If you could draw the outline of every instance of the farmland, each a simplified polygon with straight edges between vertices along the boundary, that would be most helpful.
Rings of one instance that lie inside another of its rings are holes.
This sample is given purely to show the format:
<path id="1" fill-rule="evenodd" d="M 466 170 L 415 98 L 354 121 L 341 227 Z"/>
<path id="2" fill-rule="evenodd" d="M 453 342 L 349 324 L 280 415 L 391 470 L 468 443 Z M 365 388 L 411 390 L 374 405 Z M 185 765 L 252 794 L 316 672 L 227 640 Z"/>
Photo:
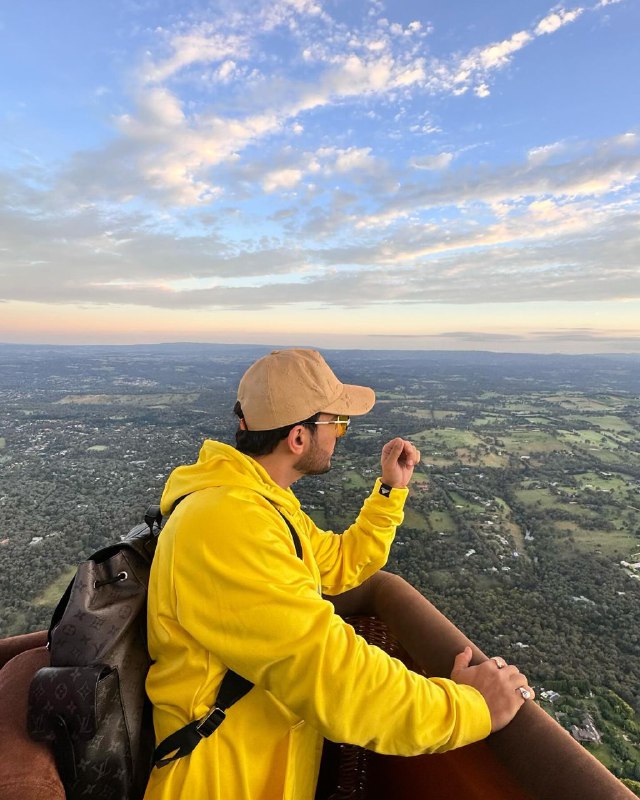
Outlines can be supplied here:
<path id="1" fill-rule="evenodd" d="M 398 530 L 387 566 L 412 582 L 488 653 L 499 652 L 519 664 L 536 686 L 560 686 L 562 712 L 568 720 L 590 711 L 606 733 L 598 754 L 619 775 L 640 776 L 640 610 L 640 364 L 632 357 L 532 357 L 492 354 L 337 351 L 326 355 L 343 381 L 374 386 L 378 401 L 369 416 L 353 419 L 348 435 L 339 441 L 329 474 L 302 479 L 294 488 L 303 506 L 320 527 L 340 531 L 351 523 L 378 473 L 381 445 L 396 435 L 411 439 L 423 453 L 411 485 L 403 526 Z M 186 346 L 161 348 L 0 348 L 0 635 L 44 627 L 77 562 L 118 537 L 139 520 L 147 504 L 158 500 L 167 476 L 177 464 L 193 462 L 204 437 L 233 443 L 235 386 L 243 371 L 264 349 Z M 609 697 L 628 710 L 612 724 Z"/>

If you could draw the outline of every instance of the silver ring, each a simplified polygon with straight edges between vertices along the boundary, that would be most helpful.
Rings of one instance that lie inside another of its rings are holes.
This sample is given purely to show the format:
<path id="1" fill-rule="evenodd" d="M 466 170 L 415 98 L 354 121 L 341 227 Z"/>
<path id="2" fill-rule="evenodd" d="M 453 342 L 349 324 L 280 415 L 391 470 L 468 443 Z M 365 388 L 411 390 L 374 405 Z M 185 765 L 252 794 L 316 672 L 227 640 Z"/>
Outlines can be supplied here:
<path id="1" fill-rule="evenodd" d="M 495 663 L 498 669 L 503 669 L 506 665 L 505 661 L 500 657 L 493 657 L 492 659 Z"/>
<path id="2" fill-rule="evenodd" d="M 532 695 L 530 690 L 524 687 L 518 687 L 517 691 L 519 692 L 524 700 L 528 700 L 530 699 Z"/>

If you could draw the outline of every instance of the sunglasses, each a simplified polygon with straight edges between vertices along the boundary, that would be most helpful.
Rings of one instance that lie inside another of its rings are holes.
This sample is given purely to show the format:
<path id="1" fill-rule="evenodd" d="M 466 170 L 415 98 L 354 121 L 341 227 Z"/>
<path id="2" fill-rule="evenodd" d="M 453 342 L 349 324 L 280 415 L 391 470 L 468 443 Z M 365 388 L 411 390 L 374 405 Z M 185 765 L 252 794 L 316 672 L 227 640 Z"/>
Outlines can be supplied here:
<path id="1" fill-rule="evenodd" d="M 321 421 L 316 421 L 311 424 L 318 425 L 336 425 L 336 438 L 339 438 L 345 435 L 350 424 L 350 417 L 346 416 L 338 416 L 335 420 Z"/>

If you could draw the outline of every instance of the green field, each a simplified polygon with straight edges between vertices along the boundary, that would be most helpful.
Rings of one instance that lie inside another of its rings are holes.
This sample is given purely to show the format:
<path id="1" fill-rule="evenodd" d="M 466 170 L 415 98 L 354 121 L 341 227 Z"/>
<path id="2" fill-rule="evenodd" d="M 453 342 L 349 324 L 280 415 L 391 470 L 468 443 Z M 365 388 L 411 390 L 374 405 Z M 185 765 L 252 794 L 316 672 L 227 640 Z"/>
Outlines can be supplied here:
<path id="1" fill-rule="evenodd" d="M 426 521 L 423 515 L 409 505 L 406 505 L 404 511 L 405 516 L 404 519 L 404 526 L 415 528 L 419 530 L 425 530 L 427 526 Z"/>
<path id="2" fill-rule="evenodd" d="M 472 427 L 482 427 L 490 425 L 495 425 L 499 423 L 500 419 L 499 415 L 486 413 L 485 415 L 473 419 L 471 423 Z"/>
<path id="3" fill-rule="evenodd" d="M 200 394 L 196 392 L 190 393 L 176 393 L 136 394 L 120 394 L 108 395 L 104 394 L 86 395 L 79 394 L 67 395 L 55 403 L 62 405 L 117 405 L 139 407 L 165 407 L 169 405 L 193 403 L 199 399 Z"/>
<path id="4" fill-rule="evenodd" d="M 611 410 L 620 407 L 623 402 L 620 398 L 614 397 L 603 397 L 601 396 L 597 398 L 573 394 L 553 394 L 546 397 L 547 401 L 551 403 L 555 403 L 566 409 L 584 411 L 600 411 Z"/>
<path id="5" fill-rule="evenodd" d="M 470 512 L 476 514 L 483 512 L 484 508 L 481 504 L 463 497 L 462 495 L 455 491 L 451 491 L 447 493 L 459 512 L 460 511 L 466 513 Z"/>
<path id="6" fill-rule="evenodd" d="M 454 418 L 460 415 L 462 412 L 450 410 L 433 410 L 432 415 L 434 420 L 441 420 L 449 418 Z"/>
<path id="7" fill-rule="evenodd" d="M 491 435 L 485 439 L 479 434 L 473 431 L 447 427 L 425 430 L 412 435 L 412 439 L 420 449 L 423 463 L 444 466 L 457 463 L 478 467 L 505 468 L 508 464 L 509 457 L 506 452 L 502 452 L 493 444 L 494 439 Z"/>
<path id="8" fill-rule="evenodd" d="M 63 594 L 67 586 L 76 573 L 77 566 L 70 567 L 65 571 L 57 578 L 41 593 L 33 600 L 34 605 L 50 607 L 56 604 Z"/>
<path id="9" fill-rule="evenodd" d="M 550 509 L 556 507 L 564 507 L 567 501 L 560 497 L 554 494 L 548 488 L 521 488 L 515 490 L 515 495 L 518 501 L 525 506 L 538 506 L 544 509 Z"/>
<path id="10" fill-rule="evenodd" d="M 354 469 L 347 469 L 344 476 L 346 480 L 345 483 L 352 488 L 358 488 L 356 489 L 364 488 L 371 489 L 373 481 L 369 478 L 366 478 Z"/>
<path id="11" fill-rule="evenodd" d="M 582 418 L 605 431 L 620 432 L 624 431 L 626 432 L 637 433 L 637 429 L 626 420 L 619 416 L 609 414 L 605 415 L 587 415 Z"/>
<path id="12" fill-rule="evenodd" d="M 510 519 L 512 511 L 509 505 L 501 498 L 495 496 L 494 502 L 500 512 L 502 529 L 512 537 L 519 551 L 522 552 L 525 550 L 525 542 L 523 532 L 519 526 Z"/>
<path id="13" fill-rule="evenodd" d="M 563 431 L 558 431 L 558 436 L 563 443 L 589 449 L 616 449 L 618 445 L 614 442 L 604 433 L 588 430 L 578 431 Z"/>
<path id="14" fill-rule="evenodd" d="M 6 439 L 2 437 L 0 437 L 0 450 L 5 448 L 6 446 Z"/>
<path id="15" fill-rule="evenodd" d="M 448 533 L 452 533 L 456 531 L 456 526 L 454 521 L 449 513 L 445 511 L 431 511 L 428 516 L 428 520 L 431 530 L 435 533 L 443 532 Z"/>
<path id="16" fill-rule="evenodd" d="M 526 430 L 517 430 L 513 431 L 509 434 L 500 437 L 506 451 L 515 455 L 526 455 L 556 451 L 560 451 L 566 449 L 564 443 L 554 436 L 547 432 L 539 429 L 528 429 Z"/>
<path id="17" fill-rule="evenodd" d="M 627 482 L 624 477 L 618 474 L 603 475 L 601 472 L 586 472 L 573 476 L 576 482 L 580 488 L 591 488 L 595 490 L 620 495 L 624 494 L 631 488 L 631 484 Z"/>
<path id="18" fill-rule="evenodd" d="M 617 559 L 622 558 L 627 558 L 632 552 L 640 547 L 640 540 L 631 534 L 620 530 L 606 531 L 588 530 L 580 526 L 579 522 L 559 521 L 552 524 L 553 528 L 560 534 L 568 534 L 573 537 L 575 547 L 580 551 L 586 553 L 598 552 Z"/>
<path id="19" fill-rule="evenodd" d="M 475 432 L 450 427 L 425 430 L 417 433 L 412 436 L 413 440 L 434 449 L 452 451 L 458 448 L 470 448 L 484 444 L 482 439 Z"/>

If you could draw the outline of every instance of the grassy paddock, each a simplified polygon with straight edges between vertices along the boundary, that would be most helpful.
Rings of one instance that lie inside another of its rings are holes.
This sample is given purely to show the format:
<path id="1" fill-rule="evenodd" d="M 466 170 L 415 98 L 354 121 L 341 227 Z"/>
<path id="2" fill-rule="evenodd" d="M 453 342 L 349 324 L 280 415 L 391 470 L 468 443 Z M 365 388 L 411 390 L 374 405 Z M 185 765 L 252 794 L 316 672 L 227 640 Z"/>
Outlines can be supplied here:
<path id="1" fill-rule="evenodd" d="M 501 497 L 493 497 L 494 501 L 500 512 L 502 520 L 501 524 L 508 533 L 513 538 L 519 552 L 525 552 L 525 544 L 524 535 L 519 525 L 511 520 L 511 508 Z"/>
<path id="2" fill-rule="evenodd" d="M 554 529 L 559 533 L 568 533 L 573 537 L 575 546 L 580 552 L 591 553 L 597 550 L 608 557 L 625 558 L 639 550 L 639 541 L 631 534 L 621 531 L 609 531 L 587 530 L 580 527 L 579 523 L 566 521 L 553 522 Z"/>
<path id="3" fill-rule="evenodd" d="M 442 420 L 448 418 L 453 418 L 461 415 L 462 412 L 451 410 L 434 410 L 432 413 L 434 420 Z"/>
<path id="4" fill-rule="evenodd" d="M 636 433 L 637 429 L 625 419 L 615 415 L 607 414 L 602 415 L 587 415 L 582 418 L 605 431 L 618 432 L 625 432 Z"/>
<path id="5" fill-rule="evenodd" d="M 515 495 L 519 503 L 531 507 L 539 504 L 544 509 L 549 509 L 560 505 L 564 506 L 566 502 L 560 498 L 552 494 L 548 489 L 542 488 L 523 488 L 515 490 Z"/>
<path id="6" fill-rule="evenodd" d="M 471 423 L 472 427 L 484 427 L 490 425 L 495 425 L 500 423 L 501 419 L 499 415 L 495 414 L 488 414 L 474 418 Z"/>
<path id="7" fill-rule="evenodd" d="M 444 449 L 452 451 L 458 448 L 466 448 L 470 449 L 480 446 L 484 446 L 483 440 L 475 433 L 471 431 L 454 428 L 437 428 L 421 431 L 413 435 L 412 440 L 420 442 L 431 451 Z"/>
<path id="8" fill-rule="evenodd" d="M 609 411 L 623 405 L 623 401 L 619 398 L 615 397 L 599 397 L 598 399 L 582 395 L 558 393 L 554 395 L 548 395 L 547 400 L 552 403 L 555 403 L 566 409 L 585 411 Z"/>
<path id="9" fill-rule="evenodd" d="M 625 448 L 618 448 L 614 449 L 602 449 L 595 453 L 598 460 L 605 468 L 613 467 L 619 469 L 623 469 L 628 466 L 640 466 L 640 454 Z"/>
<path id="10" fill-rule="evenodd" d="M 348 470 L 343 474 L 346 478 L 345 483 L 351 488 L 357 489 L 364 488 L 372 489 L 373 481 L 370 477 L 366 478 L 355 470 Z"/>
<path id="11" fill-rule="evenodd" d="M 71 404 L 82 405 L 117 405 L 138 407 L 163 406 L 192 403 L 199 399 L 200 393 L 164 393 L 133 395 L 67 395 L 59 400 L 55 404 L 67 405 Z"/>
<path id="12" fill-rule="evenodd" d="M 34 605 L 39 606 L 54 606 L 61 597 L 69 583 L 76 573 L 76 565 L 69 568 L 62 573 L 37 597 L 33 601 Z"/>
<path id="13" fill-rule="evenodd" d="M 455 506 L 461 506 L 462 508 L 457 511 L 463 510 L 465 512 L 470 512 L 477 514 L 485 511 L 484 506 L 480 504 L 465 498 L 456 491 L 449 491 L 448 494 Z"/>
<path id="14" fill-rule="evenodd" d="M 525 455 L 535 453 L 544 453 L 563 450 L 567 447 L 554 436 L 545 431 L 533 429 L 519 430 L 514 431 L 508 436 L 500 437 L 504 444 L 504 450 L 513 455 Z"/>
<path id="15" fill-rule="evenodd" d="M 607 476 L 594 472 L 586 472 L 574 476 L 577 483 L 580 488 L 585 488 L 589 486 L 596 490 L 607 491 L 617 495 L 627 491 L 631 486 L 620 474 L 614 474 Z"/>
<path id="16" fill-rule="evenodd" d="M 409 506 L 405 506 L 404 512 L 405 516 L 403 526 L 414 528 L 420 530 L 425 530 L 427 527 L 427 523 L 423 514 Z"/>
<path id="17" fill-rule="evenodd" d="M 433 511 L 429 513 L 428 518 L 429 526 L 434 533 L 444 532 L 449 533 L 454 533 L 456 530 L 456 526 L 450 514 L 445 511 Z"/>
<path id="18" fill-rule="evenodd" d="M 595 431 L 588 430 L 586 431 L 559 431 L 558 435 L 562 442 L 587 449 L 593 448 L 598 449 L 617 449 L 617 444 L 610 439 L 606 434 Z"/>

